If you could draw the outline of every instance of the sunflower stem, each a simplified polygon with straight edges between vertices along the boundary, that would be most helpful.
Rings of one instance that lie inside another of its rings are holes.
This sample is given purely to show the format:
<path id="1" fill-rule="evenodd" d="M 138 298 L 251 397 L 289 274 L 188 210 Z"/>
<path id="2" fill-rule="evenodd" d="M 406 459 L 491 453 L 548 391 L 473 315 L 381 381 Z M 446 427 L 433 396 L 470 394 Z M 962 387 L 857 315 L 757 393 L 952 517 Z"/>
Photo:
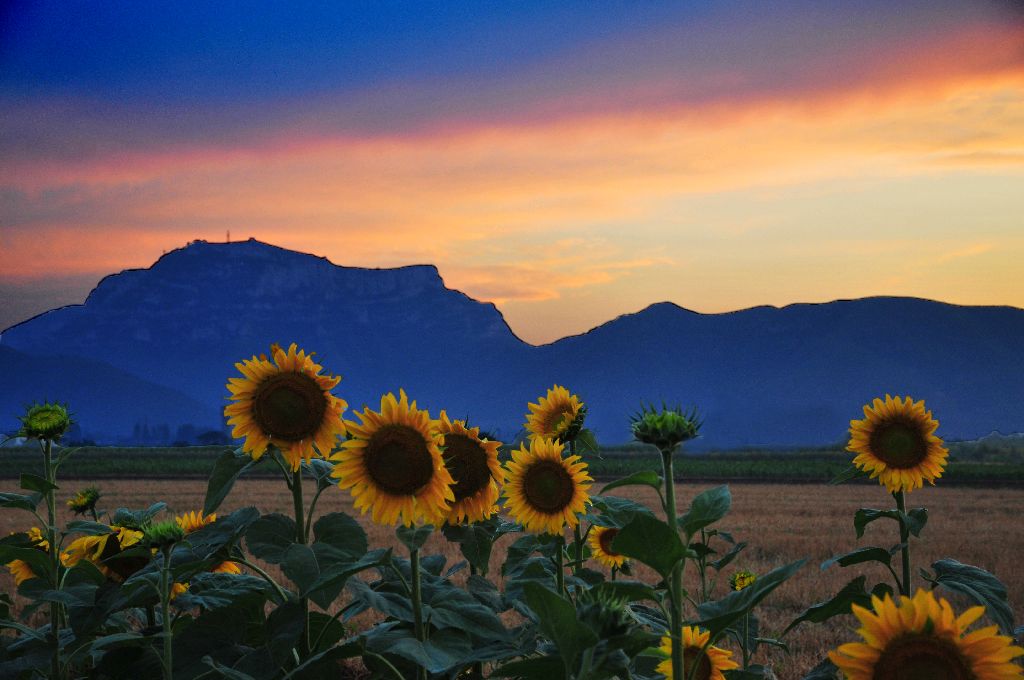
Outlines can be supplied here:
<path id="1" fill-rule="evenodd" d="M 425 632 L 422 617 L 421 588 L 420 562 L 419 549 L 411 549 L 410 552 L 412 602 L 414 621 L 414 630 L 417 640 L 421 643 L 425 641 Z M 426 680 L 426 669 L 418 665 L 417 670 L 417 677 L 422 680 Z"/>
<path id="2" fill-rule="evenodd" d="M 673 674 L 673 680 L 684 680 L 684 663 L 682 643 L 682 609 L 683 605 L 682 578 L 686 561 L 684 557 L 672 570 L 670 592 L 671 644 L 671 650 Z M 672 531 L 678 534 L 678 525 L 673 465 L 673 446 L 661 449 L 664 478 L 667 521 Z"/>
<path id="3" fill-rule="evenodd" d="M 161 600 L 163 655 L 162 659 L 164 680 L 173 680 L 172 644 L 173 640 L 170 613 L 171 586 L 170 569 L 170 559 L 171 551 L 169 547 L 164 549 L 163 562 L 161 573 L 161 588 L 160 592 Z"/>
<path id="4" fill-rule="evenodd" d="M 292 472 L 291 487 L 293 498 L 296 529 L 296 544 L 306 545 L 305 521 L 302 482 L 302 474 L 301 465 Z M 300 659 L 304 660 L 309 656 L 310 646 L 308 616 L 308 598 L 301 598 L 300 602 L 303 614 L 303 630 L 299 644 L 299 651 Z"/>
<path id="5" fill-rule="evenodd" d="M 56 509 L 54 489 L 50 488 L 46 491 L 45 496 L 47 507 L 47 515 L 46 538 L 49 548 L 49 554 L 54 581 L 54 589 L 60 591 L 60 554 L 56 533 Z M 54 639 L 54 648 L 51 663 L 51 677 L 58 679 L 63 677 L 60 656 L 61 605 L 57 602 L 50 602 L 50 615 L 51 629 Z M 44 459 L 44 468 L 47 482 L 52 486 L 56 487 L 56 468 L 53 463 L 52 452 L 52 442 L 49 438 L 41 440 Z"/>
<path id="6" fill-rule="evenodd" d="M 583 547 L 583 537 L 581 531 L 580 525 L 578 522 L 574 528 L 574 560 L 572 568 L 573 574 L 577 576 L 583 565 L 582 551 Z M 570 439 L 568 443 L 571 456 L 575 456 L 577 452 L 577 447 L 575 439 Z"/>
<path id="7" fill-rule="evenodd" d="M 560 596 L 565 594 L 564 573 L 564 559 L 565 541 L 564 536 L 559 536 L 556 542 L 556 571 L 555 575 L 556 585 L 556 590 Z"/>
<path id="8" fill-rule="evenodd" d="M 910 537 L 909 530 L 906 520 L 906 514 L 905 491 L 901 489 L 893 493 L 900 516 L 899 518 L 900 532 L 902 567 L 902 581 L 899 585 L 901 594 L 905 596 L 910 596 L 911 592 L 911 567 L 909 541 Z"/>

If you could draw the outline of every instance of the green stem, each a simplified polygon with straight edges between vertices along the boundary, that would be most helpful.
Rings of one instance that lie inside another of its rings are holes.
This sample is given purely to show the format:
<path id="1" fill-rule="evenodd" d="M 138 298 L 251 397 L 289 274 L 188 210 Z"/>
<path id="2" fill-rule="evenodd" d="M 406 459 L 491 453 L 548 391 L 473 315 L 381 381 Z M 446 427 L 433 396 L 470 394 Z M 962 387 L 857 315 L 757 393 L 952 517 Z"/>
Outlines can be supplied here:
<path id="1" fill-rule="evenodd" d="M 290 485 L 292 490 L 296 528 L 296 543 L 306 545 L 305 517 L 302 484 L 302 471 L 301 466 L 293 471 Z M 308 598 L 301 598 L 300 602 L 303 614 L 303 631 L 300 637 L 299 646 L 299 658 L 304 661 L 309 655 L 310 649 L 310 636 L 308 617 Z"/>
<path id="2" fill-rule="evenodd" d="M 422 615 L 420 560 L 418 548 L 410 551 L 412 603 L 414 620 L 414 630 L 417 640 L 421 643 L 425 641 L 425 632 Z M 417 676 L 422 680 L 426 680 L 426 669 L 418 666 L 417 671 Z"/>
<path id="3" fill-rule="evenodd" d="M 264 570 L 257 565 L 243 558 L 238 558 L 232 557 L 230 561 L 246 567 L 255 572 L 263 578 L 274 588 L 281 600 L 282 604 L 288 601 L 288 595 L 280 585 Z"/>
<path id="4" fill-rule="evenodd" d="M 672 569 L 670 588 L 671 652 L 673 668 L 673 680 L 684 680 L 684 660 L 682 644 L 682 616 L 683 602 L 682 585 L 683 569 L 685 565 L 685 558 Z M 664 480 L 666 488 L 666 513 L 669 526 L 678 536 L 678 525 L 673 466 L 673 448 L 661 450 L 663 466 Z"/>
<path id="5" fill-rule="evenodd" d="M 563 558 L 565 542 L 563 536 L 559 536 L 556 542 L 556 571 L 555 575 L 556 583 L 556 590 L 560 596 L 565 594 L 564 571 L 564 563 Z"/>
<path id="6" fill-rule="evenodd" d="M 314 511 L 318 501 L 322 493 L 327 487 L 320 488 L 319 486 L 311 502 L 306 522 L 304 534 L 306 543 L 308 543 L 311 529 L 313 524 Z"/>
<path id="7" fill-rule="evenodd" d="M 170 574 L 170 560 L 171 550 L 168 546 L 164 551 L 164 558 L 161 573 L 161 605 L 163 648 L 163 660 L 164 680 L 173 680 L 172 644 L 173 640 L 171 627 L 170 608 L 171 583 Z"/>
<path id="8" fill-rule="evenodd" d="M 49 548 L 49 554 L 54 581 L 54 588 L 59 591 L 61 587 L 60 568 L 60 552 L 56 529 L 56 506 L 53 488 L 46 490 L 45 496 L 47 508 L 47 517 L 46 536 Z M 54 647 L 51 662 L 51 677 L 57 679 L 63 677 L 60 659 L 60 633 L 62 621 L 61 605 L 57 602 L 50 602 L 50 612 L 51 632 L 54 638 Z M 56 486 L 56 472 L 52 457 L 52 440 L 41 440 L 44 458 L 44 468 L 46 480 L 50 485 Z"/>
<path id="9" fill-rule="evenodd" d="M 583 564 L 582 549 L 583 551 L 583 537 L 581 532 L 581 528 L 578 522 L 574 528 L 574 559 L 572 569 L 574 575 L 577 575 L 582 568 Z M 575 439 L 571 439 L 568 443 L 569 447 L 570 455 L 577 455 L 577 447 Z"/>
<path id="10" fill-rule="evenodd" d="M 905 596 L 910 596 L 911 592 L 911 569 L 909 539 L 910 539 L 909 528 L 905 520 L 906 514 L 905 492 L 901 489 L 893 494 L 896 500 L 897 508 L 901 514 L 899 519 L 900 529 L 900 541 L 903 546 L 901 550 L 902 564 L 902 583 L 900 583 L 900 593 Z"/>

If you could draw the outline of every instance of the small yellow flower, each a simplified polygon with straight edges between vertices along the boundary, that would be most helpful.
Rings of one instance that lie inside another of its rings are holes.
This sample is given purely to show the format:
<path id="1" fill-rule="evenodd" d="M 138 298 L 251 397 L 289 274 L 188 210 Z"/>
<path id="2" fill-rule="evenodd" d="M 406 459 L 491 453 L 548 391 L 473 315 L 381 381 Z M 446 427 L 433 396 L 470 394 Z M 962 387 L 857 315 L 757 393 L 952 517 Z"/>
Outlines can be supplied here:
<path id="1" fill-rule="evenodd" d="M 180 516 L 175 517 L 176 522 L 187 535 L 215 522 L 217 517 L 216 513 L 211 514 L 204 517 L 201 512 L 191 511 Z"/>
<path id="2" fill-rule="evenodd" d="M 529 412 L 525 426 L 531 439 L 540 438 L 554 439 L 565 442 L 575 438 L 582 427 L 586 409 L 579 397 L 569 392 L 565 387 L 554 385 L 544 397 L 540 397 L 537 403 L 528 403 Z"/>
<path id="3" fill-rule="evenodd" d="M 616 552 L 610 547 L 619 529 L 611 527 L 592 526 L 588 540 L 593 557 L 600 563 L 609 568 L 621 568 L 626 561 L 626 556 Z"/>
<path id="4" fill-rule="evenodd" d="M 730 579 L 730 587 L 735 591 L 743 590 L 753 584 L 756 580 L 756 575 L 749 571 L 742 570 L 733 574 Z"/>

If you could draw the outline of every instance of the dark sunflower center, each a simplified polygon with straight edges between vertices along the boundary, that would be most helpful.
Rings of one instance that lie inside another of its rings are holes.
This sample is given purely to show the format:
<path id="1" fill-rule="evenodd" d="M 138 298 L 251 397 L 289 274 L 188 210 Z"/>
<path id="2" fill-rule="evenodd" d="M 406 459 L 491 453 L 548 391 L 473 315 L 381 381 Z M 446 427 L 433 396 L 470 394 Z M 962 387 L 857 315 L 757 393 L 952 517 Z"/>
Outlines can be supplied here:
<path id="1" fill-rule="evenodd" d="M 540 460 L 530 464 L 525 474 L 523 484 L 523 491 L 526 499 L 532 507 L 546 513 L 554 513 L 562 511 L 571 503 L 575 492 L 575 485 L 569 473 L 560 463 L 550 460 Z"/>
<path id="2" fill-rule="evenodd" d="M 619 554 L 613 550 L 612 551 L 611 545 L 619 530 L 615 528 L 608 528 L 603 530 L 599 537 L 599 544 L 605 553 L 611 556 L 616 556 Z"/>
<path id="3" fill-rule="evenodd" d="M 712 668 L 711 662 L 706 653 L 702 654 L 699 648 L 689 647 L 684 649 L 684 677 L 696 680 L 708 680 L 711 678 Z M 696 673 L 691 675 L 695 659 L 699 653 L 700 659 Z"/>
<path id="4" fill-rule="evenodd" d="M 313 436 L 321 426 L 327 407 L 327 399 L 321 387 L 310 377 L 302 373 L 286 372 L 269 377 L 260 384 L 254 397 L 253 410 L 253 418 L 262 430 L 273 437 L 287 441 L 299 441 Z"/>
<path id="5" fill-rule="evenodd" d="M 914 423 L 908 421 L 896 420 L 882 423 L 873 430 L 870 439 L 871 451 L 888 466 L 898 469 L 913 468 L 926 458 L 928 445 L 921 428 Z"/>
<path id="6" fill-rule="evenodd" d="M 875 664 L 873 680 L 975 680 L 976 677 L 952 642 L 925 635 L 909 635 L 889 643 Z"/>
<path id="7" fill-rule="evenodd" d="M 444 463 L 454 481 L 452 489 L 456 501 L 471 497 L 486 487 L 491 479 L 491 473 L 487 463 L 487 453 L 480 444 L 466 435 L 458 434 L 445 434 L 445 440 Z"/>
<path id="8" fill-rule="evenodd" d="M 364 460 L 368 473 L 378 487 L 393 495 L 411 496 L 421 489 L 432 479 L 434 472 L 432 457 L 422 434 L 413 428 L 405 425 L 386 425 L 373 434 L 367 443 L 364 455 Z"/>
<path id="9" fill-rule="evenodd" d="M 545 430 L 552 433 L 556 432 L 563 423 L 567 425 L 573 420 L 573 415 L 571 407 L 565 406 L 558 410 L 550 413 L 544 423 Z"/>

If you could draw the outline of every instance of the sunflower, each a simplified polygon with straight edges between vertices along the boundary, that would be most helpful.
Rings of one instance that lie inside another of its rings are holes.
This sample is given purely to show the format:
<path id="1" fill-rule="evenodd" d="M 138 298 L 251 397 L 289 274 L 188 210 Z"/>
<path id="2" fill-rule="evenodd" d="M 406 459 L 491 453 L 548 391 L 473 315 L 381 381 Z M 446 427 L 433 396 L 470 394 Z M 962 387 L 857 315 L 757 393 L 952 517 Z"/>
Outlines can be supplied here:
<path id="1" fill-rule="evenodd" d="M 888 594 L 884 600 L 872 596 L 873 611 L 852 604 L 852 611 L 863 625 L 858 631 L 865 641 L 845 644 L 829 654 L 830 659 L 842 670 L 848 680 L 896 680 L 904 678 L 927 678 L 931 680 L 1019 680 L 1024 677 L 1024 670 L 1011 660 L 1024 654 L 1024 648 L 1013 646 L 1011 638 L 998 635 L 995 625 L 965 634 L 967 627 L 984 613 L 984 606 L 973 607 L 957 617 L 946 599 L 936 599 L 932 592 L 919 589 L 913 598 L 903 597 L 897 605 Z"/>
<path id="2" fill-rule="evenodd" d="M 235 438 L 245 437 L 242 449 L 255 459 L 259 459 L 271 444 L 279 448 L 295 472 L 303 460 L 308 462 L 314 455 L 314 446 L 321 456 L 328 456 L 334 447 L 337 437 L 345 432 L 341 415 L 347 406 L 346 402 L 329 393 L 341 380 L 340 376 L 321 375 L 322 366 L 314 362 L 311 354 L 307 354 L 292 343 L 286 352 L 275 344 L 271 347 L 272 362 L 263 355 L 234 364 L 244 377 L 230 379 L 228 385 L 232 402 L 224 410 Z"/>
<path id="3" fill-rule="evenodd" d="M 538 438 L 556 439 L 564 442 L 574 438 L 579 433 L 585 414 L 585 406 L 578 396 L 570 393 L 565 387 L 554 385 L 547 393 L 545 397 L 540 397 L 537 403 L 528 403 L 529 412 L 525 426 L 531 439 Z"/>
<path id="4" fill-rule="evenodd" d="M 500 494 L 499 484 L 504 481 L 504 473 L 498 460 L 498 452 L 501 442 L 480 438 L 478 427 L 467 428 L 464 420 L 449 420 L 446 412 L 442 411 L 437 425 L 443 437 L 442 444 L 444 465 L 453 478 L 452 491 L 455 499 L 446 519 L 451 523 L 483 521 L 498 511 L 496 503 Z"/>
<path id="5" fill-rule="evenodd" d="M 418 409 L 415 401 L 410 404 L 404 389 L 397 400 L 392 392 L 382 397 L 380 413 L 367 408 L 357 414 L 362 422 L 344 421 L 351 438 L 330 459 L 337 462 L 331 475 L 340 479 L 338 487 L 351 489 L 355 508 L 364 512 L 371 509 L 374 523 L 395 525 L 400 519 L 403 524 L 412 525 L 422 522 L 440 524 L 447 516 L 455 497 L 452 490 L 453 478 L 445 466 L 439 446 L 443 436 L 426 410 Z"/>
<path id="6" fill-rule="evenodd" d="M 204 517 L 202 512 L 191 511 L 180 516 L 175 517 L 176 522 L 187 535 L 217 521 L 216 520 L 216 513 L 211 514 Z"/>
<path id="7" fill-rule="evenodd" d="M 627 557 L 612 550 L 611 544 L 620 529 L 611 527 L 592 526 L 588 540 L 593 556 L 598 562 L 610 568 L 621 568 Z"/>
<path id="8" fill-rule="evenodd" d="M 6 564 L 15 581 L 15 586 L 20 586 L 22 582 L 37 577 L 30 565 L 22 560 L 16 559 Z M 49 544 L 38 527 L 32 527 L 25 533 L 33 544 L 33 547 L 44 552 L 49 552 Z"/>
<path id="9" fill-rule="evenodd" d="M 520 449 L 513 452 L 513 459 L 506 464 L 505 504 L 514 518 L 530 532 L 560 534 L 565 524 L 575 528 L 579 524 L 578 514 L 583 512 L 589 500 L 588 490 L 592 479 L 586 472 L 587 466 L 577 454 L 563 459 L 564 444 L 556 440 L 545 438 L 539 438 L 531 440 L 529 451 L 522 444 Z"/>
<path id="10" fill-rule="evenodd" d="M 756 580 L 756 575 L 750 571 L 743 570 L 735 572 L 729 579 L 730 588 L 734 591 L 740 591 L 752 585 Z"/>
<path id="11" fill-rule="evenodd" d="M 864 406 L 865 419 L 850 421 L 851 438 L 846 450 L 859 454 L 853 460 L 855 465 L 871 474 L 871 478 L 877 478 L 892 493 L 920 488 L 925 480 L 934 485 L 934 479 L 941 477 L 948 454 L 941 439 L 933 434 L 940 423 L 933 419 L 931 411 L 926 411 L 923 401 L 914 402 L 910 397 L 903 398 L 886 395 L 885 400 L 876 398 L 870 406 Z"/>
<path id="12" fill-rule="evenodd" d="M 682 631 L 684 677 L 696 680 L 724 680 L 723 671 L 739 668 L 739 664 L 732 660 L 730 651 L 713 646 L 707 646 L 710 636 L 710 631 L 701 631 L 697 626 L 683 626 Z M 674 673 L 671 656 L 671 639 L 667 634 L 661 638 L 660 651 L 669 656 L 657 666 L 656 671 L 670 679 Z M 696 672 L 691 674 L 695 661 L 698 665 Z"/>
<path id="13" fill-rule="evenodd" d="M 77 494 L 67 501 L 67 507 L 77 515 L 83 514 L 94 511 L 97 503 L 102 496 L 99 490 L 95 487 L 87 487 L 75 493 Z"/>
<path id="14" fill-rule="evenodd" d="M 144 532 L 111 524 L 111 533 L 83 536 L 73 541 L 61 554 L 61 561 L 64 566 L 70 568 L 84 560 L 91 562 L 109 579 L 119 575 L 123 580 L 146 564 L 149 558 L 136 557 L 112 560 L 108 565 L 107 561 L 141 542 L 144 537 Z"/>

